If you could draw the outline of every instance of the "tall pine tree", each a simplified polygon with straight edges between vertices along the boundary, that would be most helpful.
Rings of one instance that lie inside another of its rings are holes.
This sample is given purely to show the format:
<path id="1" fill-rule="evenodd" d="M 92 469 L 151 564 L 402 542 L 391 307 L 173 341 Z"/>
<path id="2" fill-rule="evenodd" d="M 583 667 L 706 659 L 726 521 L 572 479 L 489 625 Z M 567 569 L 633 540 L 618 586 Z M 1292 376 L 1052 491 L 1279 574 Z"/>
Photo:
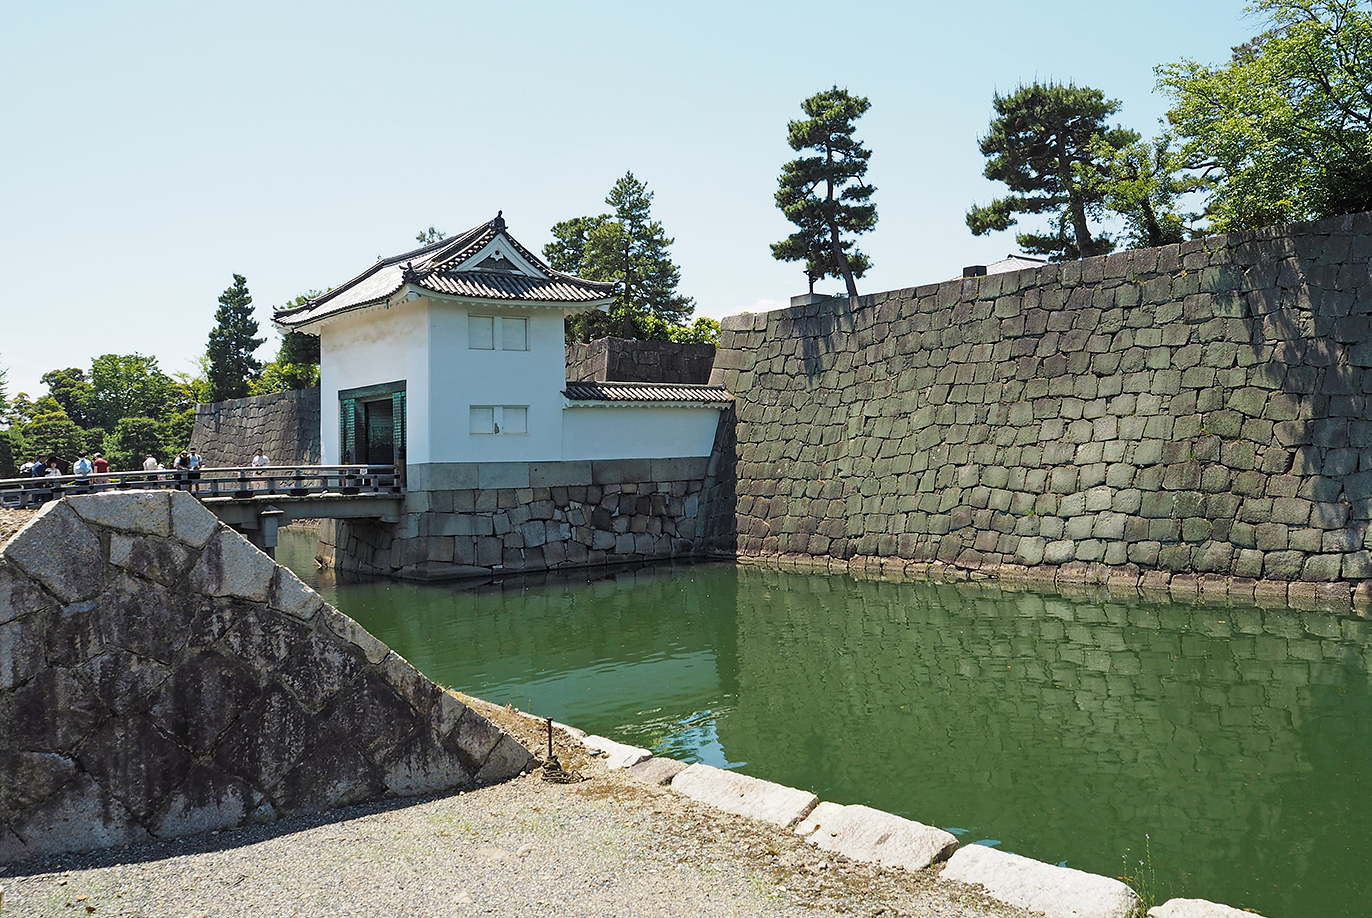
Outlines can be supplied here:
<path id="1" fill-rule="evenodd" d="M 774 258 L 785 261 L 804 261 L 810 282 L 825 277 L 844 278 L 849 297 L 857 297 L 856 278 L 862 276 L 871 263 L 846 235 L 871 231 L 877 222 L 876 206 L 869 201 L 876 188 L 864 181 L 871 153 L 854 137 L 855 121 L 871 107 L 867 99 L 835 87 L 806 99 L 801 105 L 808 119 L 788 122 L 788 143 L 794 151 L 813 151 L 813 155 L 803 156 L 783 165 L 775 198 L 778 207 L 799 230 L 771 247 Z"/>
<path id="2" fill-rule="evenodd" d="M 1100 90 L 1072 85 L 1034 83 L 1006 96 L 995 94 L 993 103 L 996 114 L 979 146 L 988 161 L 983 173 L 987 178 L 1005 183 L 1013 193 L 983 206 L 974 204 L 965 219 L 974 236 L 1007 229 L 1016 223 L 1015 213 L 1054 214 L 1054 231 L 1050 234 L 1020 233 L 1015 239 L 1024 250 L 1063 261 L 1111 252 L 1115 245 L 1106 233 L 1092 234 L 1088 220 L 1102 213 L 1105 182 L 1110 173 L 1110 154 L 1140 140 L 1138 133 L 1126 129 L 1106 127 L 1105 120 L 1119 110 L 1119 101 L 1106 99 Z"/>
<path id="3" fill-rule="evenodd" d="M 259 326 L 253 317 L 252 302 L 244 276 L 233 274 L 234 283 L 219 298 L 219 306 L 215 314 L 216 325 L 209 334 L 207 350 L 207 378 L 212 402 L 249 395 L 249 380 L 256 377 L 262 366 L 253 356 L 254 352 L 266 339 L 255 337 Z"/>
<path id="4" fill-rule="evenodd" d="M 666 235 L 661 223 L 650 218 L 653 193 L 629 171 L 615 183 L 605 201 L 615 212 L 594 217 L 577 217 L 558 223 L 551 229 L 555 240 L 543 249 L 551 267 L 591 280 L 612 281 L 617 285 L 615 300 L 606 313 L 591 312 L 567 318 L 568 341 L 588 341 L 607 334 L 628 338 L 668 338 L 673 329 L 679 329 L 694 310 L 694 300 L 676 292 L 681 273 L 667 251 L 674 240 Z"/>

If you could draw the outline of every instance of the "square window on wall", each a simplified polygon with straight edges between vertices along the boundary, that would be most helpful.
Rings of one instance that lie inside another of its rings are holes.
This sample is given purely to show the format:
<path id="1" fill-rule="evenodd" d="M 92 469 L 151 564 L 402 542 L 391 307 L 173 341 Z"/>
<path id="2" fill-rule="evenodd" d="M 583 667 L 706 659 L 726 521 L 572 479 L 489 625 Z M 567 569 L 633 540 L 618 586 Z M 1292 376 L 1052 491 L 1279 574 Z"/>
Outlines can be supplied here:
<path id="1" fill-rule="evenodd" d="M 528 350 L 527 337 L 527 318 L 510 318 L 501 318 L 501 350 L 522 351 Z"/>
<path id="2" fill-rule="evenodd" d="M 493 317 L 487 316 L 478 316 L 470 315 L 469 320 L 469 348 L 474 349 L 495 349 L 495 321 Z"/>
<path id="3" fill-rule="evenodd" d="M 528 430 L 527 419 L 527 406 L 504 406 L 501 412 L 502 416 L 500 427 L 501 432 L 507 434 L 527 434 Z"/>
<path id="4" fill-rule="evenodd" d="M 495 425 L 496 421 L 495 416 L 496 408 L 489 406 L 470 406 L 469 413 L 469 429 L 471 434 L 492 434 L 496 432 Z"/>
<path id="5" fill-rule="evenodd" d="M 527 406 L 469 406 L 469 432 L 474 435 L 481 434 L 520 435 L 528 433 Z"/>

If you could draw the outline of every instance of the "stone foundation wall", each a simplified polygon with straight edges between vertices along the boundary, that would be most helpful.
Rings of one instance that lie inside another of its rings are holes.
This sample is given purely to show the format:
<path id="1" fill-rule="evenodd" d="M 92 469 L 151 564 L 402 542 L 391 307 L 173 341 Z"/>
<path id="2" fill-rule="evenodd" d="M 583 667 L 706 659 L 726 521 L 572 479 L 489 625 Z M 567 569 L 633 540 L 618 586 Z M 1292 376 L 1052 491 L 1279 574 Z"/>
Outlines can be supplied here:
<path id="1" fill-rule="evenodd" d="M 715 353 L 714 344 L 683 344 L 667 341 L 638 340 L 608 337 L 585 343 L 568 344 L 566 353 L 567 379 L 575 381 L 592 381 L 653 382 L 688 384 L 706 384 L 709 380 Z"/>
<path id="2" fill-rule="evenodd" d="M 531 759 L 523 747 L 428 679 L 181 492 L 115 492 L 70 498 L 47 505 L 0 552 L 0 864 L 56 853 L 182 836 L 394 796 L 437 792 L 503 780 L 521 772 Z"/>
<path id="3" fill-rule="evenodd" d="M 701 492 L 714 489 L 718 461 L 703 457 L 680 459 L 607 460 L 537 463 L 453 463 L 410 466 L 403 518 L 399 524 L 341 520 L 322 520 L 319 541 L 319 561 L 338 570 L 422 580 L 489 576 L 691 556 L 702 551 Z"/>
<path id="4" fill-rule="evenodd" d="M 1143 579 L 1208 578 L 1237 583 L 1241 595 L 1257 580 L 1310 583 L 1347 599 L 1354 585 L 1372 576 L 1372 265 L 1372 213 L 938 284 L 725 319 L 712 382 L 726 385 L 737 399 L 735 437 L 720 477 L 735 476 L 735 492 L 708 535 L 712 543 L 754 555 L 793 555 L 894 566 L 936 564 L 965 570 L 1039 569 L 1038 577 Z"/>
<path id="5" fill-rule="evenodd" d="M 321 391 L 317 388 L 291 391 L 198 405 L 190 445 L 197 446 L 207 465 L 214 467 L 239 467 L 249 465 L 255 450 L 261 446 L 275 465 L 319 464 L 321 460 L 320 424 Z"/>

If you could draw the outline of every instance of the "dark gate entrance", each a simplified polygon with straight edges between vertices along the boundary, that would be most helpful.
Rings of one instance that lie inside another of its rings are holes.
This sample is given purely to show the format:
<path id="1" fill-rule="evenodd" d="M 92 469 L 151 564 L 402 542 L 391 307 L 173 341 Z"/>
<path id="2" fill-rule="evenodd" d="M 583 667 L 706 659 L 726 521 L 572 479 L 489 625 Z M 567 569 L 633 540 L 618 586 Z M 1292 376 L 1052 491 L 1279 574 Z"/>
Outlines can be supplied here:
<path id="1" fill-rule="evenodd" d="M 365 431 L 363 439 L 363 450 L 365 454 L 359 458 L 363 463 L 371 465 L 389 465 L 394 464 L 395 451 L 393 413 L 393 403 L 389 397 L 384 400 L 364 402 L 364 415 Z"/>

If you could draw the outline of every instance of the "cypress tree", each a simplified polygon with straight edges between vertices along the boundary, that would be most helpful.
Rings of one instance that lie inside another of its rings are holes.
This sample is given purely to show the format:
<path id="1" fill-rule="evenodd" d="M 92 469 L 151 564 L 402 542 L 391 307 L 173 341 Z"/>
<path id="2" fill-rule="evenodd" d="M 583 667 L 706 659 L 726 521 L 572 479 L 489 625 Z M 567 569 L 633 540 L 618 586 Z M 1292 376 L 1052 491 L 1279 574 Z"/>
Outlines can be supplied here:
<path id="1" fill-rule="evenodd" d="M 234 282 L 219 298 L 219 306 L 215 315 L 216 325 L 209 334 L 207 349 L 207 378 L 212 402 L 243 397 L 249 393 L 249 381 L 259 373 L 262 364 L 253 357 L 254 352 L 266 339 L 255 337 L 259 326 L 253 317 L 252 300 L 243 275 L 233 274 Z"/>

